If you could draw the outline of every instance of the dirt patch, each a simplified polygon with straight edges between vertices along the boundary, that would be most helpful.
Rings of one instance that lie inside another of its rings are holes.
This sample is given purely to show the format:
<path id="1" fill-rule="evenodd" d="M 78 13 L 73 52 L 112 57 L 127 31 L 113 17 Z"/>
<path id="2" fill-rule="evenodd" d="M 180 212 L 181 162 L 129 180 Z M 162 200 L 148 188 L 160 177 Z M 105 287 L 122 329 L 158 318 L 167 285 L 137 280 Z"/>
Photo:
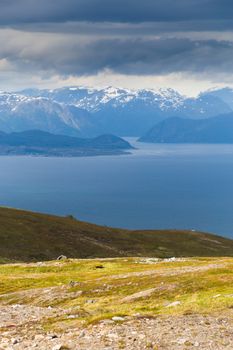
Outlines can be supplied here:
<path id="1" fill-rule="evenodd" d="M 169 285 L 162 285 L 158 287 L 149 289 L 135 293 L 124 298 L 120 301 L 123 303 L 133 302 L 134 301 L 143 298 L 147 298 L 153 295 L 154 293 L 164 291 L 164 290 L 168 291 L 176 288 L 176 284 L 171 284 Z"/>
<path id="2" fill-rule="evenodd" d="M 27 328 L 21 319 L 28 317 L 36 323 L 38 317 L 51 315 L 51 310 L 44 310 L 41 308 L 8 307 L 1 309 L 1 316 L 9 321 L 4 324 L 9 327 L 2 332 L 0 342 L 0 349 L 9 349 L 28 350 L 33 348 L 37 348 L 41 350 L 57 350 L 61 349 L 80 350 L 117 350 L 121 349 L 134 350 L 152 349 L 153 350 L 181 350 L 188 349 L 193 350 L 197 349 L 206 350 L 232 350 L 233 346 L 233 334 L 232 330 L 233 320 L 233 311 L 230 310 L 221 314 L 219 313 L 211 316 L 193 315 L 186 315 L 177 317 L 160 317 L 154 318 L 138 317 L 127 319 L 123 322 L 115 322 L 111 320 L 105 320 L 96 325 L 92 325 L 85 329 L 73 329 L 62 334 L 54 334 L 43 332 L 43 330 L 35 326 L 33 329 L 29 322 Z M 18 329 L 12 325 L 18 323 Z"/>
<path id="3" fill-rule="evenodd" d="M 126 279 L 132 277 L 154 276 L 158 275 L 161 276 L 174 276 L 189 273 L 194 273 L 203 272 L 207 271 L 211 269 L 218 269 L 223 268 L 227 265 L 225 264 L 208 264 L 210 265 L 200 266 L 196 266 L 178 267 L 174 267 L 165 269 L 161 269 L 145 271 L 136 272 L 132 272 L 125 274 L 113 275 L 108 278 L 110 279 Z"/>
<path id="4" fill-rule="evenodd" d="M 73 292 L 71 290 L 71 286 L 57 286 L 59 287 L 39 288 L 35 289 L 31 289 L 24 291 L 16 292 L 0 295 L 0 299 L 2 304 L 4 304 L 4 300 L 8 304 L 16 300 L 25 301 L 25 303 L 32 305 L 45 305 L 49 306 L 49 302 L 53 301 L 53 304 L 56 299 L 59 303 L 68 299 L 74 299 L 82 295 L 82 291 L 80 290 Z"/>

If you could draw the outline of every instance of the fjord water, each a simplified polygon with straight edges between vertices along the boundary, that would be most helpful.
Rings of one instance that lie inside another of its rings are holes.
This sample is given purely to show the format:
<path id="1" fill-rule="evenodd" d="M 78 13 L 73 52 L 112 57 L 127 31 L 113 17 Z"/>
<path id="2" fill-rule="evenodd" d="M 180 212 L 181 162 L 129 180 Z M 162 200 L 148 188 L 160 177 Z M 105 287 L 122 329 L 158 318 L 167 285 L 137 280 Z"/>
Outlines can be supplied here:
<path id="1" fill-rule="evenodd" d="M 63 215 L 71 214 L 79 219 L 95 223 L 120 227 L 137 229 L 168 228 L 200 230 L 220 234 L 233 238 L 233 145 L 202 145 L 146 144 L 138 143 L 133 139 L 129 139 L 138 149 L 133 151 L 131 155 L 77 158 L 10 157 L 0 157 L 0 205 L 27 209 L 47 213 Z"/>

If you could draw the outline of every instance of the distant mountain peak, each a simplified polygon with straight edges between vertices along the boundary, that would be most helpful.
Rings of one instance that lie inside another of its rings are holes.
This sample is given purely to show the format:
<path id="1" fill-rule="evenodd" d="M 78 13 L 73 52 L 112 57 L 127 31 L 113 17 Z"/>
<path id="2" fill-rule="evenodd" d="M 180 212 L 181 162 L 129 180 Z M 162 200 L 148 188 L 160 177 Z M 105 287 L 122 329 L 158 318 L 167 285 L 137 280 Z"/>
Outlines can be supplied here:
<path id="1" fill-rule="evenodd" d="M 233 113 L 229 113 L 231 114 L 227 114 L 205 119 L 188 119 L 176 117 L 172 117 L 165 120 L 157 124 L 142 137 L 138 140 L 142 142 L 161 143 L 228 143 L 233 144 Z"/>
<path id="2" fill-rule="evenodd" d="M 172 116 L 177 116 L 192 119 L 204 119 L 233 111 L 233 89 L 228 88 L 205 92 L 194 98 L 187 97 L 171 88 L 149 89 L 129 89 L 113 86 L 99 87 L 70 86 L 61 88 L 41 90 L 32 88 L 17 92 L 0 92 L 0 129 L 7 132 L 41 128 L 41 130 L 75 136 L 95 136 L 105 133 L 111 133 L 121 136 L 140 136 L 147 131 L 157 123 Z"/>

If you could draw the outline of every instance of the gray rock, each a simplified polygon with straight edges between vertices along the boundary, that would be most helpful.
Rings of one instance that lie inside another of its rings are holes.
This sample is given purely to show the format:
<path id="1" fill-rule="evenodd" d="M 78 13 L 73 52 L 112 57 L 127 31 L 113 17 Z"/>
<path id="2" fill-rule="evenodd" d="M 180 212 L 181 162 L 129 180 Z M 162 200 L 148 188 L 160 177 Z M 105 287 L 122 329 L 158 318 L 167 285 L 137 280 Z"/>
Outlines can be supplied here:
<path id="1" fill-rule="evenodd" d="M 125 318 L 117 316 L 113 316 L 115 317 L 112 317 L 112 320 L 116 322 L 123 321 L 125 320 Z"/>
<path id="2" fill-rule="evenodd" d="M 59 344 L 55 345 L 52 349 L 53 350 L 59 350 L 68 349 L 67 346 L 65 346 L 61 344 Z"/>
<path id="3" fill-rule="evenodd" d="M 171 307 L 175 307 L 181 305 L 181 302 L 180 301 L 176 301 L 171 303 L 165 306 L 168 308 Z"/>
<path id="4" fill-rule="evenodd" d="M 85 337 L 86 332 L 83 330 L 82 330 L 79 335 L 80 338 Z"/>
<path id="5" fill-rule="evenodd" d="M 82 283 L 75 281 L 70 281 L 69 284 L 70 287 L 74 287 L 82 285 L 80 284 Z"/>
<path id="6" fill-rule="evenodd" d="M 63 255 L 61 255 L 56 259 L 59 260 L 64 260 L 68 259 L 67 256 Z"/>

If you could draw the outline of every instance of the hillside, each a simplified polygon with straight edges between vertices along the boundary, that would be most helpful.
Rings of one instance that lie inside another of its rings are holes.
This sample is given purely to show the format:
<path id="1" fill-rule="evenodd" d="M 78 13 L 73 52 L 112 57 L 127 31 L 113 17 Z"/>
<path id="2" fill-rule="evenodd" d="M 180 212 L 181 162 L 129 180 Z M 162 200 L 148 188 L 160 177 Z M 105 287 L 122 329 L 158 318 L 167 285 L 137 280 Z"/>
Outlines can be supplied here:
<path id="1" fill-rule="evenodd" d="M 23 264 L 0 265 L 0 349 L 30 350 L 34 348 L 42 350 L 101 350 L 105 349 L 154 350 L 194 350 L 198 348 L 202 350 L 217 349 L 232 350 L 233 337 L 232 330 L 233 303 L 232 287 L 233 277 L 232 272 L 233 258 L 196 258 L 176 259 L 171 261 L 143 258 L 81 260 L 69 260 Z"/>
<path id="2" fill-rule="evenodd" d="M 9 133 L 0 132 L 0 155 L 29 155 L 64 156 L 78 156 L 95 155 L 116 154 L 120 154 L 127 150 L 132 149 L 131 145 L 126 141 L 114 135 L 104 135 L 94 138 L 80 138 L 63 135 L 57 135 L 39 130 L 29 130 L 29 131 Z"/>
<path id="3" fill-rule="evenodd" d="M 223 143 L 227 144 L 233 143 L 233 113 L 206 119 L 200 120 L 195 120 L 180 118 L 176 117 L 170 118 L 157 124 L 147 133 L 138 140 L 141 142 L 164 143 Z"/>
<path id="4" fill-rule="evenodd" d="M 4 208 L 0 208 L 0 258 L 2 262 L 10 260 L 19 261 L 26 261 L 47 260 L 56 259 L 59 255 L 63 254 L 69 257 L 76 258 L 110 257 L 131 256 L 168 257 L 189 256 L 233 256 L 233 241 L 228 239 L 208 234 L 185 231 L 160 230 L 154 231 L 132 231 L 99 226 L 75 220 L 71 217 L 58 217 L 19 210 Z"/>

